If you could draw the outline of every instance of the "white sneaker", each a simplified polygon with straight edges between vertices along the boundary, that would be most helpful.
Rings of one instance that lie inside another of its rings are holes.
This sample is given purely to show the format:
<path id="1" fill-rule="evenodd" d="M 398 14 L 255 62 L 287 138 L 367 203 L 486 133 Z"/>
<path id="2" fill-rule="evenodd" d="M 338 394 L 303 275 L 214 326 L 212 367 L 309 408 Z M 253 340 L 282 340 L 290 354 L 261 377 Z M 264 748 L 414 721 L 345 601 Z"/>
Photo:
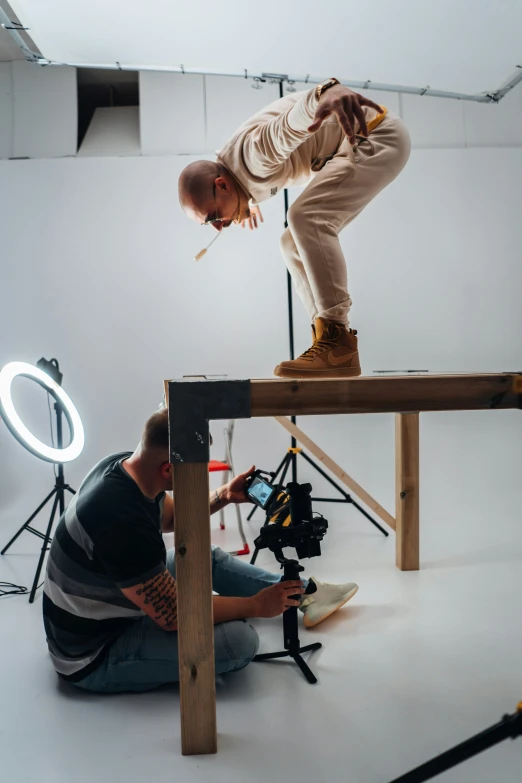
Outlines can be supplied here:
<path id="1" fill-rule="evenodd" d="M 304 625 L 308 628 L 313 627 L 328 617 L 336 611 L 352 598 L 359 589 L 357 584 L 351 582 L 340 585 L 322 583 L 312 576 L 310 580 L 314 582 L 317 588 L 316 592 L 304 596 L 299 607 L 300 611 L 304 613 Z"/>

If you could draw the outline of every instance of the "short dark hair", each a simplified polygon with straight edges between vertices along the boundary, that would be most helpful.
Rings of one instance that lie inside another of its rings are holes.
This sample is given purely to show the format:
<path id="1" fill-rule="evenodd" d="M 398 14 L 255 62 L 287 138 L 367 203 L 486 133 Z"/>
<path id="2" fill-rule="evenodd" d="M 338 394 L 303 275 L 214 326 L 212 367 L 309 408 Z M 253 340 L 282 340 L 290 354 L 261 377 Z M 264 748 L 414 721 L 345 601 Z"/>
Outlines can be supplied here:
<path id="1" fill-rule="evenodd" d="M 167 406 L 162 406 L 159 410 L 152 414 L 148 419 L 145 424 L 142 436 L 142 445 L 145 451 L 156 450 L 166 451 L 168 456 L 169 442 L 168 411 Z"/>
<path id="2" fill-rule="evenodd" d="M 143 449 L 147 452 L 152 450 L 163 451 L 167 453 L 167 462 L 169 459 L 169 428 L 168 409 L 166 405 L 162 405 L 159 410 L 152 414 L 146 422 L 144 428 L 141 441 Z M 213 443 L 212 436 L 209 432 L 209 440 L 211 446 Z"/>

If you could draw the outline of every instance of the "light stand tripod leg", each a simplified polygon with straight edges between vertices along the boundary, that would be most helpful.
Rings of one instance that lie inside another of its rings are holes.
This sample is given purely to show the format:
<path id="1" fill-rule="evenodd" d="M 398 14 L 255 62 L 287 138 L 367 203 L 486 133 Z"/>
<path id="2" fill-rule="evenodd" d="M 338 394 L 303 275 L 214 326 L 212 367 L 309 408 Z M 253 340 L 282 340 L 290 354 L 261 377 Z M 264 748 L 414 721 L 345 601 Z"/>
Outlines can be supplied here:
<path id="1" fill-rule="evenodd" d="M 374 519 L 355 501 L 351 497 L 350 503 L 364 516 L 376 527 L 387 537 L 390 533 L 386 530 Z"/>
<path id="2" fill-rule="evenodd" d="M 38 564 L 36 571 L 34 580 L 29 599 L 29 603 L 33 603 L 36 591 L 38 587 L 38 583 L 46 551 L 48 550 L 52 527 L 57 507 L 60 500 L 60 491 L 55 489 L 56 495 L 53 505 L 49 521 L 43 542 Z M 62 494 L 61 501 L 63 505 L 63 492 Z"/>
<path id="3" fill-rule="evenodd" d="M 517 712 L 511 715 L 507 715 L 498 723 L 458 745 L 394 780 L 390 783 L 423 783 L 444 772 L 462 762 L 488 749 L 496 744 L 509 738 L 514 739 L 522 734 L 522 702 Z"/>
<path id="4" fill-rule="evenodd" d="M 390 534 L 360 506 L 357 502 L 353 500 L 352 496 L 341 487 L 312 459 L 305 453 L 302 450 L 300 453 L 303 458 L 322 476 L 350 503 L 376 527 L 386 536 Z M 334 498 L 332 502 L 336 502 Z"/>
<path id="5" fill-rule="evenodd" d="M 2 556 L 6 553 L 19 536 L 28 526 L 41 510 L 53 496 L 56 492 L 56 488 L 54 488 L 36 510 L 22 526 L 1 552 Z"/>

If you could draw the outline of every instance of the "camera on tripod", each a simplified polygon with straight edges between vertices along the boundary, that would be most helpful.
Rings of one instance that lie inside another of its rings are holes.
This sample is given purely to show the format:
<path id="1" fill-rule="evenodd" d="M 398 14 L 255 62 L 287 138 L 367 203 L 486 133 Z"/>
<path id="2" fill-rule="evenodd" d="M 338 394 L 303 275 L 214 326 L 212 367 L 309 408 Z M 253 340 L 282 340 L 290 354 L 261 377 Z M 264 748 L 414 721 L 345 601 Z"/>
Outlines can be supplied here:
<path id="1" fill-rule="evenodd" d="M 322 515 L 313 513 L 311 496 L 312 488 L 311 484 L 300 484 L 296 482 L 289 482 L 285 488 L 275 487 L 263 477 L 271 475 L 258 469 L 247 482 L 246 491 L 249 498 L 267 513 L 267 523 L 260 529 L 260 534 L 254 542 L 257 549 L 268 548 L 274 553 L 278 562 L 285 563 L 285 558 L 282 551 L 284 547 L 294 547 L 299 559 L 315 557 L 321 554 L 320 544 L 328 528 L 328 522 Z"/>
<path id="2" fill-rule="evenodd" d="M 304 568 L 297 560 L 286 558 L 283 553 L 283 547 L 295 547 L 298 559 L 314 557 L 321 554 L 320 543 L 328 528 L 328 521 L 319 514 L 314 514 L 312 509 L 311 484 L 300 484 L 296 482 L 290 482 L 283 489 L 281 481 L 276 487 L 263 476 L 273 479 L 277 475 L 258 470 L 247 480 L 245 489 L 249 498 L 266 512 L 265 523 L 255 541 L 256 553 L 259 549 L 268 548 L 273 552 L 283 571 L 282 581 L 298 581 Z M 301 647 L 298 634 L 297 606 L 293 605 L 286 609 L 283 613 L 284 650 L 273 653 L 263 653 L 255 656 L 254 661 L 262 661 L 291 656 L 310 684 L 316 683 L 317 679 L 302 657 L 302 653 L 319 649 L 322 645 L 318 642 Z"/>

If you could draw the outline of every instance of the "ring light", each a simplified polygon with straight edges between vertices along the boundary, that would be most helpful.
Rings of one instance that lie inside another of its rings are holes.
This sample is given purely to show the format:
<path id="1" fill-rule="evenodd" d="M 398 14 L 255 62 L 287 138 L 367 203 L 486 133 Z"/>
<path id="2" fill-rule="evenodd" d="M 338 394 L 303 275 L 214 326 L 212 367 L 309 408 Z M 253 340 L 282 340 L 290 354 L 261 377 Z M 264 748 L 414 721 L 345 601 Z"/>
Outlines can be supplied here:
<path id="1" fill-rule="evenodd" d="M 15 361 L 5 365 L 0 372 L 0 411 L 7 425 L 13 434 L 27 449 L 40 458 L 53 463 L 62 463 L 74 460 L 82 452 L 84 444 L 84 429 L 78 412 L 69 396 L 48 374 L 28 363 Z M 15 408 L 11 393 L 11 386 L 14 379 L 19 376 L 26 377 L 33 379 L 50 394 L 60 406 L 67 420 L 72 436 L 71 444 L 64 448 L 55 448 L 47 445 L 34 436 L 22 421 Z"/>

